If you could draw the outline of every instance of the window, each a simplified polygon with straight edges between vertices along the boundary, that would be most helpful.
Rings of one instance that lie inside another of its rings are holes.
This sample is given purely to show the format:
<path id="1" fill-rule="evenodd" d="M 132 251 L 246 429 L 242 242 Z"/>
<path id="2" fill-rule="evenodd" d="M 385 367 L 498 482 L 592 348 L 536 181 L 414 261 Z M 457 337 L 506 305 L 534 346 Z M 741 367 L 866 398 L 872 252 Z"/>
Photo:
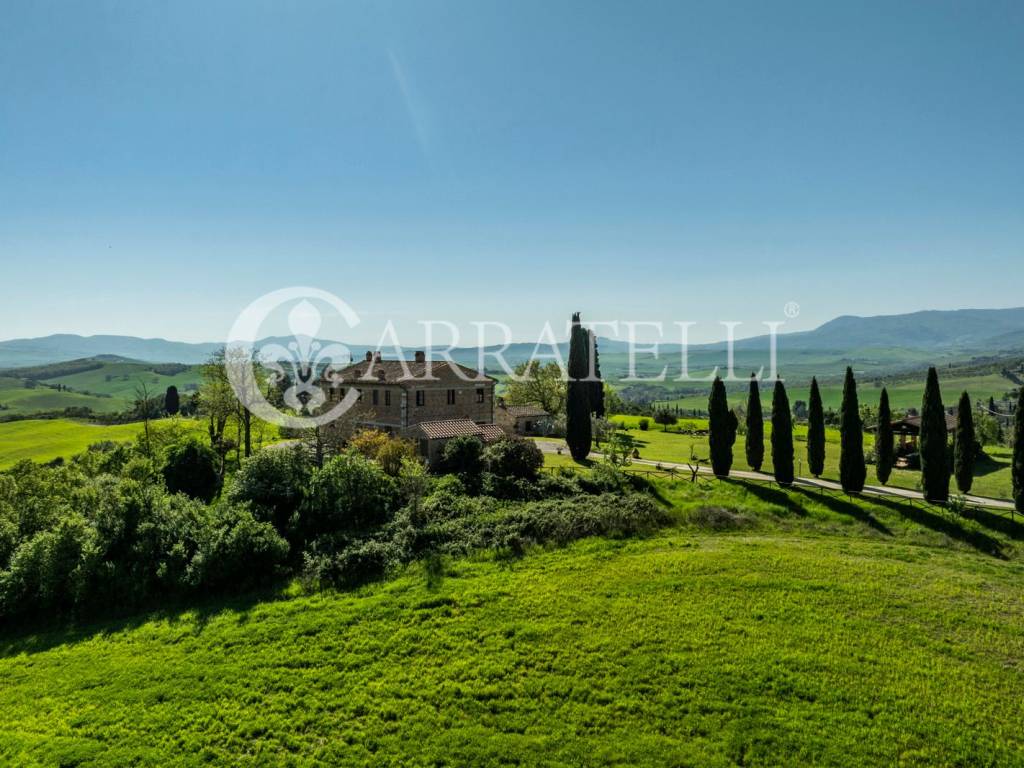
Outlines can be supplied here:
<path id="1" fill-rule="evenodd" d="M 362 396 L 363 394 L 361 390 L 356 390 L 357 392 L 357 402 L 361 402 L 362 400 Z"/>
<path id="2" fill-rule="evenodd" d="M 425 390 L 417 390 L 416 393 L 416 399 L 415 397 L 416 406 L 423 406 L 425 403 Z"/>
<path id="3" fill-rule="evenodd" d="M 379 404 L 379 392 L 376 388 L 372 392 L 372 404 L 376 406 Z"/>
<path id="4" fill-rule="evenodd" d="M 391 406 L 391 394 L 390 390 L 385 390 L 384 395 L 384 402 L 385 406 Z"/>
<path id="5" fill-rule="evenodd" d="M 476 403 L 483 403 L 485 400 L 485 390 L 482 388 L 476 388 Z"/>
<path id="6" fill-rule="evenodd" d="M 447 392 L 447 405 L 454 405 L 456 401 L 456 390 L 450 388 Z"/>

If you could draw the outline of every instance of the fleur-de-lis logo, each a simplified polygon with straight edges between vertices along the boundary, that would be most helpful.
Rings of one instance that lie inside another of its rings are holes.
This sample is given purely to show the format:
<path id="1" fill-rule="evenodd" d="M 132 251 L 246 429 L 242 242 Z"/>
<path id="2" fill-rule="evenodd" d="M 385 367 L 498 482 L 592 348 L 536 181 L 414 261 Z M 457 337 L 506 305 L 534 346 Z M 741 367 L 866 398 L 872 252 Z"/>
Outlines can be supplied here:
<path id="1" fill-rule="evenodd" d="M 326 400 L 323 390 L 318 382 L 321 378 L 335 384 L 338 367 L 351 361 L 348 348 L 338 343 L 331 343 L 325 346 L 315 338 L 322 324 L 322 317 L 318 309 L 305 298 L 292 308 L 288 316 L 288 326 L 294 337 L 285 347 L 278 343 L 271 343 L 263 346 L 259 352 L 265 367 L 271 371 L 270 380 L 275 384 L 285 381 L 292 382 L 283 392 L 283 400 L 286 405 L 299 412 L 315 413 Z M 290 374 L 285 371 L 285 364 L 290 365 Z"/>
<path id="2" fill-rule="evenodd" d="M 337 418 L 356 402 L 359 393 L 352 390 L 335 406 L 325 413 L 318 412 L 327 400 L 320 382 L 335 386 L 340 382 L 340 369 L 350 361 L 350 351 L 344 344 L 336 342 L 324 344 L 316 338 L 322 327 L 323 317 L 313 300 L 327 303 L 352 328 L 360 322 L 356 313 L 341 299 L 320 289 L 308 288 L 289 288 L 267 294 L 249 305 L 239 316 L 234 325 L 226 348 L 225 365 L 229 381 L 242 404 L 261 419 L 283 426 L 301 428 L 320 426 Z M 291 339 L 284 344 L 274 341 L 255 348 L 261 325 L 271 312 L 293 301 L 287 317 Z M 286 413 L 274 407 L 267 399 L 258 383 L 257 366 L 266 372 L 267 383 L 273 386 L 287 385 L 282 394 L 284 404 L 295 413 Z"/>

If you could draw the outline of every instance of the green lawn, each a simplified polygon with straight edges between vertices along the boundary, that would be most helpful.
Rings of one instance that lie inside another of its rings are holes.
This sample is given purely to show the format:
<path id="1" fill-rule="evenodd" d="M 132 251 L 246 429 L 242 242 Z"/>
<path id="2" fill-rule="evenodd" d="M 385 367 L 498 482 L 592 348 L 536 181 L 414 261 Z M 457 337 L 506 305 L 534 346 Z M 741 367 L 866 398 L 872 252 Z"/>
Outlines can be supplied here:
<path id="1" fill-rule="evenodd" d="M 44 462 L 60 457 L 67 458 L 88 448 L 91 444 L 103 441 L 131 441 L 144 429 L 141 422 L 116 425 L 102 425 L 65 419 L 25 420 L 0 424 L 0 470 L 9 467 L 24 459 L 40 462 Z M 195 430 L 202 431 L 203 425 L 197 421 L 186 419 L 173 420 Z M 160 429 L 172 419 L 152 421 L 155 429 Z"/>
<path id="2" fill-rule="evenodd" d="M 990 396 L 998 400 L 1016 387 L 1010 380 L 998 374 L 990 374 L 965 377 L 943 378 L 940 370 L 940 385 L 944 402 L 951 406 L 956 404 L 962 392 L 967 390 L 973 399 L 986 402 Z M 889 393 L 891 408 L 899 410 L 921 407 L 926 376 L 923 372 L 920 376 L 912 380 L 884 384 Z M 883 383 L 865 378 L 859 381 L 858 392 L 861 404 L 877 407 Z M 658 401 L 658 405 L 678 406 L 683 409 L 694 409 L 707 412 L 708 392 L 700 392 L 691 396 L 664 401 Z M 832 384 L 825 384 L 820 387 L 824 408 L 839 411 L 842 400 L 842 381 Z M 748 386 L 747 381 L 726 383 L 730 403 L 734 405 L 745 404 Z M 809 398 L 809 381 L 801 380 L 787 384 L 787 390 L 791 403 L 801 400 L 807 402 Z M 762 399 L 766 406 L 770 403 L 771 393 L 770 385 L 762 385 Z"/>
<path id="3" fill-rule="evenodd" d="M 642 459 L 669 462 L 686 462 L 693 452 L 700 458 L 709 458 L 708 437 L 685 435 L 677 431 L 691 427 L 707 429 L 707 420 L 683 419 L 671 432 L 666 432 L 652 420 L 648 431 L 638 429 L 640 417 L 615 415 L 610 417 L 611 421 L 624 424 L 638 446 Z M 1011 449 L 996 447 L 986 447 L 987 458 L 978 463 L 972 493 L 997 498 L 1012 499 Z M 822 478 L 839 481 L 839 430 L 826 429 L 826 465 Z M 797 475 L 807 475 L 806 450 L 806 425 L 798 425 L 794 428 Z M 919 490 L 920 472 L 894 469 L 888 485 Z M 745 459 L 745 437 L 738 434 L 733 452 L 735 469 L 749 469 Z M 772 472 L 770 442 L 771 424 L 765 423 L 765 460 L 762 471 Z M 868 484 L 877 484 L 873 465 L 868 465 Z M 873 435 L 864 434 L 865 451 L 870 451 L 873 446 Z M 955 482 L 950 487 L 955 490 Z"/>
<path id="4" fill-rule="evenodd" d="M 190 389 L 197 388 L 201 377 L 198 365 L 171 376 L 154 372 L 149 364 L 129 362 L 110 362 L 97 369 L 55 378 L 47 379 L 48 383 L 63 384 L 75 390 L 109 394 L 122 403 L 122 407 L 129 405 L 137 398 L 136 389 L 140 382 L 147 386 L 151 396 L 163 395 L 169 385 L 175 385 L 183 398 Z"/>
<path id="5" fill-rule="evenodd" d="M 765 520 L 740 533 L 711 533 L 689 524 L 645 541 L 584 541 L 566 550 L 532 552 L 520 561 L 498 562 L 486 557 L 449 562 L 441 584 L 429 583 L 418 565 L 391 582 L 348 593 L 210 604 L 195 610 L 6 641 L 0 655 L 0 761 L 14 765 L 232 764 L 237 765 L 886 765 L 1019 765 L 1024 751 L 1020 722 L 1024 714 L 1024 567 L 970 551 L 924 546 L 889 536 L 843 512 L 815 511 L 804 521 L 784 504 L 752 504 L 794 526 L 789 534 Z M 668 496 L 687 495 L 686 482 Z M 876 524 L 896 513 L 881 509 Z M 828 536 L 828 524 L 845 530 Z"/>

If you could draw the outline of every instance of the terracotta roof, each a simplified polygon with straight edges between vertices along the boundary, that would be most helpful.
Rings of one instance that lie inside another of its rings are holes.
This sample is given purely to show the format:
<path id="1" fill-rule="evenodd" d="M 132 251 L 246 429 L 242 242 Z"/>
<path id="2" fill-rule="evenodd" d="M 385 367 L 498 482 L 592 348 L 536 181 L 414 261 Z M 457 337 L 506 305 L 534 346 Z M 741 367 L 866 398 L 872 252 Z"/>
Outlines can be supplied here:
<path id="1" fill-rule="evenodd" d="M 919 433 L 921 424 L 921 415 L 909 416 L 891 423 L 892 429 L 898 434 L 904 429 L 911 434 L 915 434 Z M 956 414 L 951 414 L 947 412 L 945 416 L 947 431 L 951 433 L 956 429 L 958 422 L 958 418 Z"/>
<path id="2" fill-rule="evenodd" d="M 519 406 L 502 406 L 510 416 L 517 418 L 522 417 L 545 417 L 549 415 L 544 409 L 539 406 L 533 405 L 521 405 Z"/>
<path id="3" fill-rule="evenodd" d="M 505 439 L 506 435 L 503 429 L 499 426 L 495 424 L 487 424 L 483 425 L 480 425 L 484 442 L 494 442 L 500 440 Z"/>
<path id="4" fill-rule="evenodd" d="M 467 418 L 457 418 L 459 419 L 440 420 L 421 422 L 418 426 L 428 439 L 447 439 L 460 436 L 472 436 L 480 438 L 485 442 L 492 442 L 505 437 L 505 433 L 499 426 L 491 424 L 479 425 Z"/>
<path id="5" fill-rule="evenodd" d="M 450 363 L 446 361 L 420 362 L 405 360 L 377 360 L 373 361 L 362 361 L 349 365 L 337 372 L 342 382 L 352 384 L 378 382 L 397 384 L 404 387 L 441 382 L 464 384 L 481 384 L 495 381 L 493 378 L 474 369 L 457 363 Z"/>

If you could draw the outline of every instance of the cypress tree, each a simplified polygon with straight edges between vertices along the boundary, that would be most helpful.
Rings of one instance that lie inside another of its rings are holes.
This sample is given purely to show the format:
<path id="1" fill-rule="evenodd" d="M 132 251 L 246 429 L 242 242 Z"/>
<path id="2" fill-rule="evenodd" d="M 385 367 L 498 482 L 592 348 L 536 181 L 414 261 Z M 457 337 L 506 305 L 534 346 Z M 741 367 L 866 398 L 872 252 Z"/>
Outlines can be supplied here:
<path id="1" fill-rule="evenodd" d="M 725 386 L 720 377 L 715 377 L 708 403 L 709 421 L 709 440 L 712 468 L 715 475 L 721 477 L 727 477 L 730 471 L 733 457 L 732 450 L 736 434 L 737 420 L 735 414 L 729 410 Z"/>
<path id="2" fill-rule="evenodd" d="M 590 383 L 586 380 L 589 375 L 589 357 L 588 353 L 589 339 L 588 331 L 581 326 L 579 313 L 574 313 L 570 338 L 566 408 L 566 441 L 572 457 L 575 461 L 584 461 L 589 454 L 592 443 L 591 411 L 589 399 Z"/>
<path id="3" fill-rule="evenodd" d="M 782 381 L 777 379 L 774 387 L 772 406 L 772 433 L 771 438 L 772 456 L 775 478 L 780 485 L 786 487 L 792 485 L 794 478 L 794 452 L 792 418 L 788 397 Z"/>
<path id="4" fill-rule="evenodd" d="M 920 443 L 921 469 L 923 490 L 925 499 L 936 502 L 948 501 L 950 472 L 948 452 L 948 433 L 937 373 L 935 367 L 929 369 L 921 410 Z"/>
<path id="5" fill-rule="evenodd" d="M 604 384 L 601 376 L 599 355 L 596 334 L 591 330 L 589 333 L 589 340 L 591 345 L 588 349 L 588 352 L 592 350 L 594 356 L 593 360 L 593 364 L 594 375 L 596 380 L 590 383 L 590 406 L 593 414 L 599 418 L 603 418 L 605 414 L 604 391 Z"/>
<path id="6" fill-rule="evenodd" d="M 958 419 L 954 439 L 954 474 L 959 491 L 964 494 L 969 493 L 973 484 L 973 479 L 976 450 L 976 441 L 974 425 L 972 403 L 966 390 L 961 396 L 958 405 Z"/>
<path id="7" fill-rule="evenodd" d="M 860 493 L 863 489 L 866 478 L 866 465 L 864 460 L 862 422 L 860 417 L 857 390 L 852 368 L 848 367 L 845 376 L 840 420 L 841 442 L 840 465 L 840 479 L 843 490 L 849 493 Z"/>
<path id="8" fill-rule="evenodd" d="M 746 434 L 745 451 L 747 464 L 755 471 L 760 471 L 764 457 L 764 431 L 763 414 L 759 391 L 759 385 L 756 377 L 753 373 L 750 379 L 746 413 Z"/>
<path id="9" fill-rule="evenodd" d="M 887 389 L 883 388 L 881 392 L 878 415 L 879 421 L 876 433 L 875 449 L 876 467 L 876 476 L 880 484 L 885 485 L 890 477 L 895 461 L 895 455 L 894 436 L 892 428 L 892 416 Z"/>
<path id="10" fill-rule="evenodd" d="M 807 444 L 807 457 L 809 470 L 814 477 L 819 477 L 824 471 L 826 444 L 823 405 L 818 384 L 816 378 L 812 377 L 809 401 Z"/>
<path id="11" fill-rule="evenodd" d="M 178 391 L 175 385 L 169 385 L 166 390 L 164 401 L 164 406 L 165 412 L 169 415 L 174 415 L 178 413 L 180 408 L 180 400 Z"/>
<path id="12" fill-rule="evenodd" d="M 1024 385 L 1018 391 L 1018 396 L 1014 415 L 1013 434 L 1013 454 L 1012 473 L 1013 489 L 1016 511 L 1024 514 Z"/>

